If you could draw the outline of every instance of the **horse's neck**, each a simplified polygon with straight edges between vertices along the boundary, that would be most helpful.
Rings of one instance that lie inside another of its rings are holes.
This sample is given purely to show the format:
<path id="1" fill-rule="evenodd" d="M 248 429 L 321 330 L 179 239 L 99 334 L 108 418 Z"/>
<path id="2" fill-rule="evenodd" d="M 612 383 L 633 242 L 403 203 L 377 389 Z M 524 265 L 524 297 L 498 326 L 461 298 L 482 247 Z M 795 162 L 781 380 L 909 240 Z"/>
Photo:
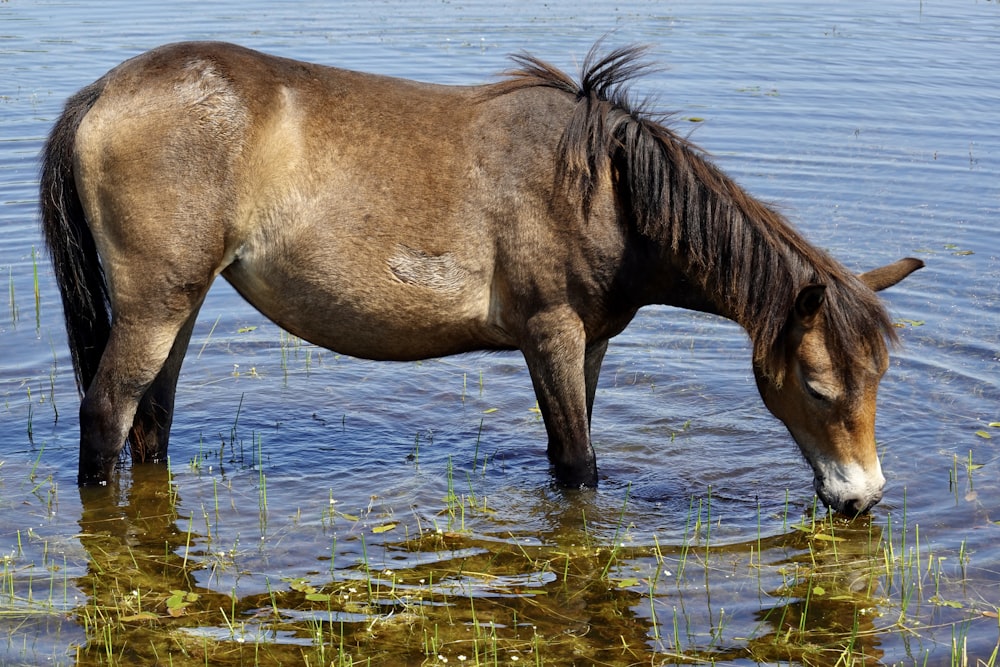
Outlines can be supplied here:
<path id="1" fill-rule="evenodd" d="M 666 291 L 663 296 L 665 304 L 690 310 L 721 316 L 735 321 L 733 317 L 715 295 L 710 295 L 697 284 L 688 280 L 679 283 L 673 288 Z"/>
<path id="2" fill-rule="evenodd" d="M 644 298 L 650 304 L 666 305 L 724 317 L 742 325 L 736 314 L 727 307 L 727 299 L 717 291 L 703 286 L 712 284 L 710 280 L 706 281 L 692 269 L 684 266 L 687 263 L 675 255 L 669 254 L 653 263 L 656 276 L 646 284 L 650 288 Z"/>

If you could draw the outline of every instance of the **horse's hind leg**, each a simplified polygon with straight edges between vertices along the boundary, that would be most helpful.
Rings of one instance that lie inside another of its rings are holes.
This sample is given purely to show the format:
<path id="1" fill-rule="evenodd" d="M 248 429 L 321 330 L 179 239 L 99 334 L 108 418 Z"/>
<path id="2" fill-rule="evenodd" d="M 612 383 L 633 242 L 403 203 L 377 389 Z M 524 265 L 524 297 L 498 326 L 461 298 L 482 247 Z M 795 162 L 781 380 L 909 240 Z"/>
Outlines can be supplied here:
<path id="1" fill-rule="evenodd" d="M 161 293 L 150 298 L 142 308 L 117 308 L 110 336 L 95 377 L 87 390 L 80 407 L 80 451 L 78 483 L 82 485 L 106 483 L 136 419 L 137 409 L 141 401 L 147 401 L 147 410 L 137 421 L 144 437 L 169 425 L 169 420 L 157 422 L 165 414 L 167 406 L 160 404 L 160 398 L 172 393 L 172 386 L 176 376 L 171 367 L 164 373 L 161 382 L 157 382 L 168 360 L 179 366 L 197 307 L 203 295 L 181 307 L 169 309 L 153 308 L 149 304 L 170 300 Z M 134 317 L 135 310 L 158 312 L 156 316 Z M 146 400 L 147 391 L 156 383 L 157 387 Z M 173 358 L 172 350 L 178 350 L 177 358 Z M 157 404 L 157 409 L 148 409 L 153 404 Z"/>
<path id="2" fill-rule="evenodd" d="M 128 438 L 129 449 L 134 463 L 166 461 L 169 436 L 172 420 L 177 381 L 197 316 L 197 307 L 178 333 L 167 359 L 154 380 L 140 400 Z"/>

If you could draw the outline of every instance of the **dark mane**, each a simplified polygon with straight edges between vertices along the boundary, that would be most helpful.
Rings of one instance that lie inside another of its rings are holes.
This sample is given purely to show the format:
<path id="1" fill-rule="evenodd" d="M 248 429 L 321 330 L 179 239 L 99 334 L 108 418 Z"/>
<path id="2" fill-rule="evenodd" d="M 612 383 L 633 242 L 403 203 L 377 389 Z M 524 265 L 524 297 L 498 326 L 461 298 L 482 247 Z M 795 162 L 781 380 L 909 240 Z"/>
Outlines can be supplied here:
<path id="1" fill-rule="evenodd" d="M 652 68 L 642 60 L 645 48 L 621 47 L 600 58 L 597 44 L 585 58 L 579 83 L 553 66 L 526 54 L 513 57 L 517 68 L 507 72 L 508 78 L 491 86 L 489 95 L 501 95 L 532 87 L 555 88 L 575 97 L 578 102 L 558 146 L 562 156 L 560 175 L 567 187 L 577 188 L 586 213 L 604 174 L 612 173 L 620 201 L 630 207 L 636 232 L 671 250 L 683 263 L 688 277 L 718 299 L 719 306 L 747 331 L 753 343 L 754 362 L 778 385 L 784 377 L 783 341 L 795 299 L 801 288 L 815 284 L 826 285 L 826 327 L 833 364 L 847 375 L 854 366 L 850 358 L 861 349 L 877 355 L 885 349 L 876 343 L 880 337 L 896 340 L 889 316 L 874 292 L 826 253 L 808 244 L 780 213 L 751 196 L 709 161 L 696 145 L 667 128 L 663 117 L 650 113 L 647 104 L 632 100 L 626 83 Z M 853 378 L 843 378 L 849 388 Z"/>

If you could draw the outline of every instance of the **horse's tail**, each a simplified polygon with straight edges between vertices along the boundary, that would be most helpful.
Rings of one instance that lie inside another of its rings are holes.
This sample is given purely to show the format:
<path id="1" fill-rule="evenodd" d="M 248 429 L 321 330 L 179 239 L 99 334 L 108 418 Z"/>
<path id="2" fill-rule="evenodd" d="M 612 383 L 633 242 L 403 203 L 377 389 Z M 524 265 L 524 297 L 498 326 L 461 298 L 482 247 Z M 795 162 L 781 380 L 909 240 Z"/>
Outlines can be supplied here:
<path id="1" fill-rule="evenodd" d="M 42 231 L 51 257 L 62 301 L 68 340 L 78 388 L 81 393 L 86 391 L 94 377 L 109 338 L 111 324 L 109 290 L 79 195 L 75 178 L 74 157 L 77 129 L 104 89 L 103 81 L 99 81 L 83 89 L 69 99 L 63 112 L 54 126 L 43 149 L 40 185 L 40 207 Z"/>

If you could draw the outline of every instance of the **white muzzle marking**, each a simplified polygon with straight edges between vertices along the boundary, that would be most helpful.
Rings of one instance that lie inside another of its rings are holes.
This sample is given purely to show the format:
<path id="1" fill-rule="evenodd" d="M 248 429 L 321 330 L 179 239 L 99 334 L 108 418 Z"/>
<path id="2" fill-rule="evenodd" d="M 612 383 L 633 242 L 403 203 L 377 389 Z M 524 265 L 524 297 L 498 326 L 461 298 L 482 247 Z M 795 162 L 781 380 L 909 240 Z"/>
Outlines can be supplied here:
<path id="1" fill-rule="evenodd" d="M 880 500 L 885 481 L 880 464 L 876 458 L 874 469 L 868 470 L 856 463 L 842 464 L 826 459 L 821 459 L 813 463 L 816 492 L 826 505 L 839 512 L 849 515 L 864 513 Z"/>

